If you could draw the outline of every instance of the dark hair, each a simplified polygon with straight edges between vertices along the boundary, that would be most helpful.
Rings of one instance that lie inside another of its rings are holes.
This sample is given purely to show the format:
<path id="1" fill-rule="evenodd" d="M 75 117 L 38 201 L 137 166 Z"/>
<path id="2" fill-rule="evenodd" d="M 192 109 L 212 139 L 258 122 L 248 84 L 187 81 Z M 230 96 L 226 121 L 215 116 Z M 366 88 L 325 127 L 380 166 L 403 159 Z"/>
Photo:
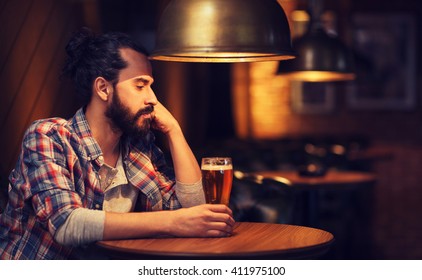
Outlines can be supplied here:
<path id="1" fill-rule="evenodd" d="M 66 51 L 68 56 L 65 62 L 63 69 L 62 74 L 69 77 L 73 80 L 76 91 L 84 105 L 88 104 L 91 98 L 93 81 L 98 77 L 103 77 L 115 85 L 118 80 L 118 74 L 120 70 L 126 68 L 127 64 L 120 55 L 119 49 L 124 48 L 130 48 L 138 52 L 148 56 L 147 51 L 141 46 L 135 43 L 128 35 L 117 32 L 113 32 L 101 35 L 95 35 L 89 28 L 83 28 L 75 33 L 66 46 Z"/>

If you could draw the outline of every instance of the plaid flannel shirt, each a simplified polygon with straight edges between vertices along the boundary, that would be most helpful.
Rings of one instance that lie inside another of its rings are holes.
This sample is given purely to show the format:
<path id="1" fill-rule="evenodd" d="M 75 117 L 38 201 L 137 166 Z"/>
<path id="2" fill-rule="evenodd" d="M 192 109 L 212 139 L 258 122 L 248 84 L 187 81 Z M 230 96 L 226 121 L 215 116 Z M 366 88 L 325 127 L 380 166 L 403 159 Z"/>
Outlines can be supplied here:
<path id="1" fill-rule="evenodd" d="M 24 136 L 22 150 L 15 168 L 9 176 L 9 202 L 4 212 L 0 217 L 0 259 L 47 259 L 80 258 L 84 248 L 76 248 L 63 246 L 54 241 L 53 237 L 57 229 L 62 225 L 73 210 L 79 207 L 102 210 L 104 194 L 101 188 L 98 171 L 104 163 L 101 150 L 98 144 L 92 136 L 89 126 L 82 108 L 69 120 L 54 118 L 34 122 L 28 129 Z M 125 170 L 129 183 L 140 190 L 143 204 L 140 208 L 146 210 L 170 210 L 180 208 L 174 189 L 175 182 L 173 170 L 166 166 L 163 153 L 153 144 L 154 137 L 152 133 L 141 139 L 123 139 L 123 158 Z"/>

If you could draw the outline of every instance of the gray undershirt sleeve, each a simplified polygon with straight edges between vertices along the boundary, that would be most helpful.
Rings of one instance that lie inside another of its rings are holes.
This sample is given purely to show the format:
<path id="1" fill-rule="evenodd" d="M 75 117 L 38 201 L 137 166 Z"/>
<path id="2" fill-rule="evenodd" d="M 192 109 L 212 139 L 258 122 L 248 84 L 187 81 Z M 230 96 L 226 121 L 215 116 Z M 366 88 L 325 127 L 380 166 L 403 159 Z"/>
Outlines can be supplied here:
<path id="1" fill-rule="evenodd" d="M 78 246 L 93 242 L 98 241 L 103 239 L 103 235 L 105 218 L 105 212 L 103 211 L 89 209 L 83 208 L 74 209 L 65 222 L 56 232 L 54 238 L 57 242 L 63 245 L 70 246 Z"/>
<path id="2" fill-rule="evenodd" d="M 69 246 L 79 246 L 85 244 L 102 240 L 103 236 L 105 216 L 105 211 L 101 211 L 83 208 L 74 209 L 65 222 L 56 232 L 54 238 L 58 243 Z M 200 180 L 193 184 L 187 184 L 176 182 L 176 194 L 179 201 L 183 207 L 187 208 L 205 203 L 205 198 L 202 186 L 202 180 Z"/>
<path id="3" fill-rule="evenodd" d="M 190 207 L 202 204 L 205 204 L 205 196 L 203 190 L 202 183 L 202 179 L 197 182 L 193 184 L 186 184 L 176 181 L 176 194 L 179 201 L 184 208 Z"/>

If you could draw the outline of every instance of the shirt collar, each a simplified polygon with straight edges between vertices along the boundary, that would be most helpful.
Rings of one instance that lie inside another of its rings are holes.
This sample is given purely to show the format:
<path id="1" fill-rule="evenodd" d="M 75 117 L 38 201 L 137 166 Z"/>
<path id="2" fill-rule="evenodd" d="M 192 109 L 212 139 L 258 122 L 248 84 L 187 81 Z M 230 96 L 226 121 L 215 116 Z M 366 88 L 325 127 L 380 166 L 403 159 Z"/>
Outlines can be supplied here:
<path id="1" fill-rule="evenodd" d="M 70 121 L 70 124 L 76 133 L 83 143 L 87 154 L 87 158 L 89 161 L 94 160 L 100 160 L 99 165 L 103 164 L 102 152 L 100 147 L 97 142 L 92 135 L 90 127 L 85 115 L 84 109 L 80 108 L 73 117 Z"/>
<path id="2" fill-rule="evenodd" d="M 123 157 L 123 161 L 127 159 L 129 155 L 129 153 L 136 153 L 140 152 L 148 155 L 151 148 L 151 146 L 155 141 L 155 136 L 151 130 L 147 134 L 142 137 L 136 138 L 134 138 L 128 137 L 124 135 L 121 143 L 123 143 L 122 147 L 123 149 L 122 153 Z"/>

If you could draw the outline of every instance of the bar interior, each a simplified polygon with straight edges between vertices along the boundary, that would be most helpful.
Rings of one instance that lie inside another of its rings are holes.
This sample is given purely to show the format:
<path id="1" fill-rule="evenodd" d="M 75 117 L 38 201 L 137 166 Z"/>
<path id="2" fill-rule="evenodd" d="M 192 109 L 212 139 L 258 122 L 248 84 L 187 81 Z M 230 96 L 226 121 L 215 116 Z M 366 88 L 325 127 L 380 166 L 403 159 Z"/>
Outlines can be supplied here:
<path id="1" fill-rule="evenodd" d="M 151 60 L 155 82 L 153 87 L 158 99 L 168 108 L 179 122 L 197 159 L 210 156 L 232 157 L 234 174 L 230 202 L 236 222 L 243 222 L 240 227 L 265 233 L 261 241 L 265 245 L 265 236 L 272 242 L 271 232 L 282 231 L 301 234 L 301 228 L 283 228 L 284 224 L 323 230 L 321 235 L 329 246 L 316 255 L 309 251 L 308 258 L 349 260 L 354 259 L 422 259 L 422 193 L 420 173 L 422 169 L 422 108 L 421 104 L 422 58 L 418 52 L 422 42 L 422 6 L 418 0 L 387 1 L 347 0 L 308 1 L 304 0 L 278 0 L 287 17 L 294 51 L 299 55 L 295 59 L 240 62 L 196 62 Z M 159 19 L 170 0 L 139 1 L 135 0 L 64 0 L 0 0 L 0 82 L 2 86 L 0 108 L 0 203 L 3 210 L 7 200 L 8 177 L 17 160 L 24 131 L 35 120 L 55 116 L 70 118 L 79 106 L 72 93 L 72 86 L 58 76 L 64 60 L 64 47 L 71 34 L 79 27 L 86 26 L 97 32 L 119 31 L 127 33 L 153 51 L 156 42 Z M 343 67 L 347 61 L 338 61 L 337 50 L 317 51 L 315 63 L 327 64 L 331 60 L 340 65 L 345 76 L 319 81 L 303 74 L 297 77 L 290 75 L 295 67 L 306 66 L 306 54 L 313 54 L 310 45 L 304 46 L 305 53 L 296 48 L 307 34 L 310 23 L 320 26 L 329 37 L 338 40 L 351 54 L 352 68 Z M 170 153 L 163 139 L 157 138 L 165 153 Z M 260 257 L 260 253 L 246 252 L 251 258 Z M 100 245 L 107 249 L 113 245 L 106 242 Z M 303 258 L 291 252 L 286 257 Z M 184 257 L 192 257 L 195 252 L 189 251 Z M 255 222 L 263 225 L 254 229 Z"/>

